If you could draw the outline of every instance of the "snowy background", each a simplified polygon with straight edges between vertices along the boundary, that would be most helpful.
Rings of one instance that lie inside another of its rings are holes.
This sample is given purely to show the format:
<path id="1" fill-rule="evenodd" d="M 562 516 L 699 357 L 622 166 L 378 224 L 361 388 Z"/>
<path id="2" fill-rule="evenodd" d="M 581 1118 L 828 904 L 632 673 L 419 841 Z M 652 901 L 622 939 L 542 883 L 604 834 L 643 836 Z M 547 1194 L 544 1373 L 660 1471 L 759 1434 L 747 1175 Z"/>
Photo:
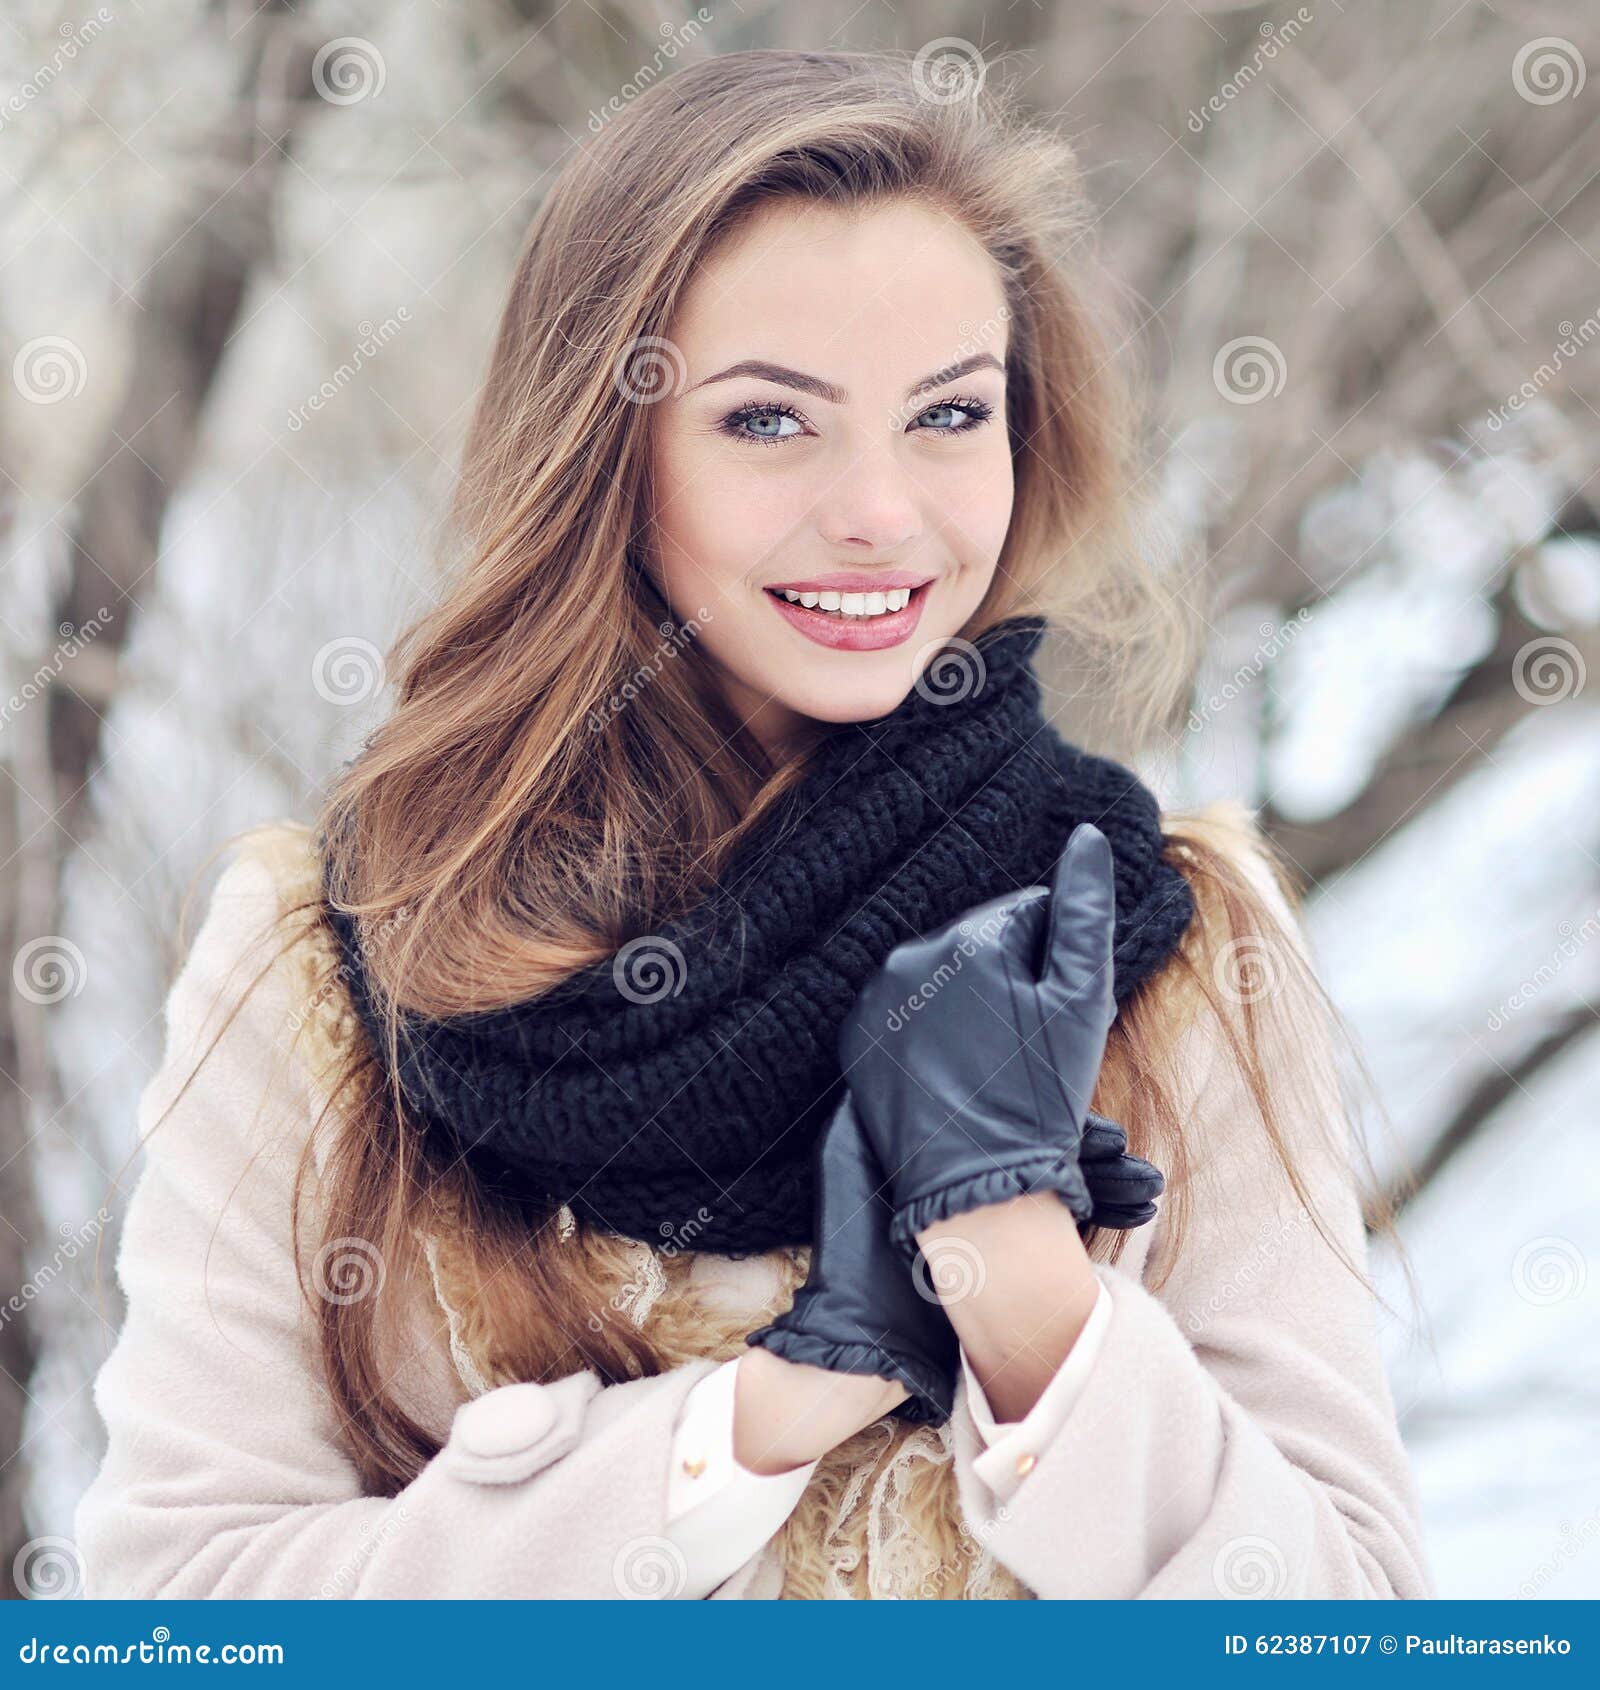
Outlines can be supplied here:
<path id="1" fill-rule="evenodd" d="M 429 543 L 518 241 L 551 173 L 589 136 L 591 113 L 688 56 L 743 47 L 965 43 L 1076 138 L 1152 382 L 1152 452 L 1173 531 L 1199 551 L 1209 592 L 1209 647 L 1191 705 L 1147 770 L 1174 807 L 1229 793 L 1254 805 L 1308 883 L 1311 933 L 1330 987 L 1358 1033 L 1384 1109 L 1367 1127 L 1414 1277 L 1381 1254 L 1389 1360 L 1442 1595 L 1600 1596 L 1600 690 L 1587 682 L 1600 645 L 1600 525 L 1595 517 L 1600 351 L 1600 17 L 1585 3 L 1260 6 L 1203 0 L 1031 5 L 514 3 L 275 4 L 140 0 L 94 9 L 9 0 L 0 21 L 0 913 L 12 984 L 0 1024 L 0 1295 L 0 1516 L 0 1560 L 63 1540 L 101 1446 L 88 1383 L 119 1319 L 110 1267 L 140 1085 L 155 1066 L 183 893 L 227 834 L 270 815 L 302 815 L 384 706 L 381 652 L 432 584 Z"/>

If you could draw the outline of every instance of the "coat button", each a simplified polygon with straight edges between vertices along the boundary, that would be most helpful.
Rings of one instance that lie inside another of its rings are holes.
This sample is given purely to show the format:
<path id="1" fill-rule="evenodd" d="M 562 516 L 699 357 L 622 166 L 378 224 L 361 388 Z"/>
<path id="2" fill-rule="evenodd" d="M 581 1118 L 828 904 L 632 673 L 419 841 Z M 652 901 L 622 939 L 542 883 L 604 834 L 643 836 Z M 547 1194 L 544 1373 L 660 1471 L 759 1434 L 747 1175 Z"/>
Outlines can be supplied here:
<path id="1" fill-rule="evenodd" d="M 467 1454 L 487 1459 L 518 1453 L 537 1442 L 551 1430 L 557 1413 L 539 1382 L 524 1382 L 501 1386 L 462 1406 L 457 1412 L 454 1434 Z"/>
<path id="2" fill-rule="evenodd" d="M 1025 1475 L 1033 1469 L 1037 1461 L 1037 1456 L 1033 1453 L 1029 1452 L 1018 1457 L 1015 1464 L 1015 1469 L 1018 1475 Z"/>

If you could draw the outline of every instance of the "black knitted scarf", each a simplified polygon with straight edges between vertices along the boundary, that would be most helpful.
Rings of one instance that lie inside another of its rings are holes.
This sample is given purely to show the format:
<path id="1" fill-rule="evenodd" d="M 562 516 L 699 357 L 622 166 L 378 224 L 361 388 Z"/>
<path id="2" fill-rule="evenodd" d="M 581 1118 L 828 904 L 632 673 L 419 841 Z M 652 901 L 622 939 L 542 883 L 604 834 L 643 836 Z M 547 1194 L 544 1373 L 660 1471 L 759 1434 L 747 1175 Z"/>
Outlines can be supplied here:
<path id="1" fill-rule="evenodd" d="M 952 642 L 889 715 L 829 730 L 804 780 L 744 844 L 697 907 L 527 1002 L 445 1020 L 402 1014 L 400 1081 L 407 1100 L 447 1157 L 463 1156 L 485 1192 L 535 1223 L 563 1202 L 591 1226 L 656 1244 L 739 1255 L 811 1241 L 813 1144 L 842 1096 L 837 1032 L 859 989 L 895 945 L 1005 892 L 1047 882 L 1072 827 L 1090 820 L 1109 837 L 1115 865 L 1114 996 L 1120 1005 L 1178 945 L 1194 908 L 1186 879 L 1165 860 L 1156 798 L 1125 766 L 1072 747 L 1043 718 L 1031 659 L 1047 624 L 1033 615 L 1008 618 L 973 645 Z M 353 921 L 329 905 L 359 1014 L 382 1051 Z"/>

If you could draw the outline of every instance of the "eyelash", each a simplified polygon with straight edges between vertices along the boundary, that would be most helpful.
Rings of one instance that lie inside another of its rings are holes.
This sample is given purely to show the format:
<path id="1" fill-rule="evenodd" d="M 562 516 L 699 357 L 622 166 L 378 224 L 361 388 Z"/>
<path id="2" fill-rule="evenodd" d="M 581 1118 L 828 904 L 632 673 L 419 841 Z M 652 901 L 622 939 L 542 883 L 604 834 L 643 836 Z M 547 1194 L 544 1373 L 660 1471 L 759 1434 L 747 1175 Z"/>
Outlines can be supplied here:
<path id="1" fill-rule="evenodd" d="M 739 407 L 722 418 L 718 426 L 720 431 L 737 440 L 764 446 L 777 446 L 799 437 L 794 435 L 764 437 L 743 432 L 740 425 L 755 415 L 781 415 L 805 424 L 806 419 L 793 407 L 783 402 L 753 402 Z M 954 435 L 963 434 L 986 424 L 993 415 L 993 407 L 983 400 L 973 397 L 955 397 L 924 408 L 919 416 L 930 410 L 951 409 L 967 413 L 966 420 L 952 427 L 918 431 L 939 435 Z"/>

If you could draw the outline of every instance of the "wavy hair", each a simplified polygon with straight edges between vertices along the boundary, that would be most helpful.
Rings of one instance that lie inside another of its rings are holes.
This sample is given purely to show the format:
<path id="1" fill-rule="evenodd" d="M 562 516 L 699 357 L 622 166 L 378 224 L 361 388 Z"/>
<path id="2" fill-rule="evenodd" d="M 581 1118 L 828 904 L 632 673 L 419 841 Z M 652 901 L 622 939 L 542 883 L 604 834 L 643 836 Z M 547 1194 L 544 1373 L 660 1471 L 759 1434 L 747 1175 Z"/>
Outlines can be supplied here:
<path id="1" fill-rule="evenodd" d="M 650 580 L 649 406 L 628 402 L 628 385 L 670 339 L 678 303 L 706 256 L 754 210 L 785 198 L 847 208 L 912 198 L 958 218 L 990 254 L 1003 284 L 1014 513 L 989 593 L 959 635 L 973 642 L 1009 614 L 1043 611 L 1063 648 L 1058 663 L 1106 702 L 1103 731 L 1135 749 L 1166 723 L 1188 692 L 1199 622 L 1176 572 L 1154 561 L 1152 510 L 1141 501 L 1140 402 L 1111 288 L 1097 265 L 1082 172 L 1067 141 L 1023 114 L 993 71 L 969 99 L 932 98 L 905 54 L 761 50 L 707 58 L 650 87 L 569 162 L 534 215 L 520 251 L 442 534 L 447 591 L 394 645 L 395 706 L 332 786 L 318 821 L 339 905 L 362 920 L 393 1052 L 401 1009 L 451 1016 L 525 1000 L 680 912 L 710 885 L 730 852 L 806 771 L 804 753 L 775 765 L 723 700 L 693 644 L 662 651 L 674 618 Z M 513 1224 L 429 1148 L 380 1052 L 351 1037 L 327 1085 L 320 1239 L 368 1239 L 391 1268 L 426 1256 L 436 1286 L 451 1285 L 451 1348 L 472 1356 L 485 1384 L 557 1377 L 588 1366 L 609 1383 L 657 1371 L 691 1355 L 737 1355 L 746 1328 L 691 1307 L 680 1261 L 645 1264 L 669 1291 L 636 1319 L 641 1247 L 550 1214 L 542 1225 Z M 1183 1128 L 1179 1036 L 1209 1013 L 1289 1182 L 1316 1215 L 1286 1123 L 1325 1114 L 1327 1098 L 1290 1097 L 1268 1081 L 1264 1056 L 1306 1024 L 1291 1006 L 1313 1000 L 1335 1026 L 1334 1010 L 1296 946 L 1280 947 L 1278 1005 L 1226 988 L 1217 960 L 1275 920 L 1241 858 L 1261 843 L 1239 820 L 1215 814 L 1164 818 L 1168 855 L 1194 887 L 1198 915 L 1168 965 L 1124 1004 L 1112 1029 L 1095 1099 L 1167 1173 L 1163 1248 L 1174 1258 L 1196 1193 Z M 787 1594 L 825 1594 L 832 1580 L 871 1594 L 872 1499 L 893 1493 L 938 1560 L 926 1594 L 1019 1594 L 1005 1572 L 961 1542 L 948 1447 L 936 1432 L 885 1419 L 828 1452 L 782 1534 Z M 384 1298 L 320 1299 L 307 1290 L 347 1444 L 369 1490 L 390 1495 L 414 1478 L 439 1444 L 400 1404 L 381 1357 Z M 313 992 L 339 988 L 318 887 L 305 882 L 282 910 L 286 947 L 317 958 Z M 1091 1255 L 1115 1261 L 1126 1236 L 1090 1232 Z M 786 1253 L 785 1296 L 805 1275 L 805 1249 Z M 293 1199 L 298 1238 L 310 1144 Z"/>

